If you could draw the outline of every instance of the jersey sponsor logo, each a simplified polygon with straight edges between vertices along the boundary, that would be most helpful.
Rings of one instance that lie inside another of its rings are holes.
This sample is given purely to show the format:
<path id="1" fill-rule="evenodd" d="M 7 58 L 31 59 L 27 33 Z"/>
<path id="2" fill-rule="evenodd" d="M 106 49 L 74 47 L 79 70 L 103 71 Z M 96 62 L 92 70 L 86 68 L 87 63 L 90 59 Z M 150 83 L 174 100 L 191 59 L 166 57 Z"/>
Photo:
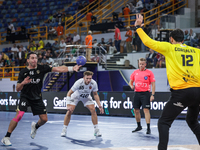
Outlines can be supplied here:
<path id="1" fill-rule="evenodd" d="M 80 97 L 84 98 L 88 98 L 89 94 L 81 94 Z"/>
<path id="2" fill-rule="evenodd" d="M 28 73 L 24 73 L 24 76 L 28 75 L 26 74 Z"/>
<path id="3" fill-rule="evenodd" d="M 136 86 L 139 87 L 147 87 L 147 83 L 136 83 Z"/>
<path id="4" fill-rule="evenodd" d="M 90 86 L 89 89 L 92 89 L 92 86 Z"/>
<path id="5" fill-rule="evenodd" d="M 188 49 L 177 47 L 175 47 L 175 51 L 179 51 L 189 53 L 196 53 L 194 49 Z"/>
<path id="6" fill-rule="evenodd" d="M 144 79 L 147 80 L 149 78 L 146 76 L 144 76 Z"/>
<path id="7" fill-rule="evenodd" d="M 40 79 L 33 79 L 32 78 L 31 83 L 36 84 L 38 84 L 40 81 Z"/>
<path id="8" fill-rule="evenodd" d="M 80 86 L 79 89 L 79 90 L 83 90 L 84 88 L 84 86 Z"/>
<path id="9" fill-rule="evenodd" d="M 34 75 L 34 71 L 30 71 L 29 73 L 30 75 Z"/>

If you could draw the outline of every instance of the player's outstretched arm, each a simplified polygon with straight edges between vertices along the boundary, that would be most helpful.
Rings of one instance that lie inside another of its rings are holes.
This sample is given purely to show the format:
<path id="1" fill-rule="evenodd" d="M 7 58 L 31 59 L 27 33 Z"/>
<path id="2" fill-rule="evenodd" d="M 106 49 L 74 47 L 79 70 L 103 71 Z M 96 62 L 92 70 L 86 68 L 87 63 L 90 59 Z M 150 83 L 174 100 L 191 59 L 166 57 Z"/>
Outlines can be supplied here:
<path id="1" fill-rule="evenodd" d="M 168 42 L 162 42 L 156 41 L 150 38 L 144 31 L 141 27 L 143 26 L 142 21 L 143 23 L 143 16 L 141 14 L 137 14 L 136 17 L 135 25 L 136 29 L 136 31 L 138 34 L 140 38 L 144 44 L 146 46 L 162 54 L 163 54 L 167 53 L 171 46 L 172 45 Z"/>
<path id="2" fill-rule="evenodd" d="M 96 90 L 95 92 L 93 92 L 94 99 L 95 99 L 99 108 L 101 114 L 105 113 L 104 112 L 104 110 L 102 106 L 101 105 L 99 96 Z"/>
<path id="3" fill-rule="evenodd" d="M 55 72 L 71 72 L 75 71 L 78 72 L 78 71 L 81 66 L 82 65 L 74 65 L 76 66 L 71 67 L 73 66 L 66 67 L 68 66 L 65 66 L 53 67 L 52 71 Z"/>
<path id="4" fill-rule="evenodd" d="M 24 85 L 29 83 L 33 80 L 29 78 L 31 77 L 27 76 L 22 82 L 17 84 L 16 89 L 17 93 L 18 92 L 22 90 Z"/>

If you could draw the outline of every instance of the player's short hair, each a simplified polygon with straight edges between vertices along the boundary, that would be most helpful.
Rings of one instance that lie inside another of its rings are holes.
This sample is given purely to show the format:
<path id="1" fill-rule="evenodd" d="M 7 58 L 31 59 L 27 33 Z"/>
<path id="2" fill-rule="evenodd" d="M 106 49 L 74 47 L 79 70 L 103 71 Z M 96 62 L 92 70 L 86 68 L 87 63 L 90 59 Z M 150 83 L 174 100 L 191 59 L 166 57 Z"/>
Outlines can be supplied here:
<path id="1" fill-rule="evenodd" d="M 170 34 L 170 38 L 171 37 L 177 42 L 183 42 L 184 38 L 184 32 L 180 29 L 175 29 L 177 30 L 173 30 Z"/>
<path id="2" fill-rule="evenodd" d="M 34 52 L 31 52 L 27 54 L 27 59 L 29 59 L 31 54 L 33 54 L 38 55 Z"/>
<path id="3" fill-rule="evenodd" d="M 90 71 L 86 71 L 82 74 L 85 76 L 87 75 L 88 76 L 95 74 L 94 73 Z"/>
<path id="4" fill-rule="evenodd" d="M 139 61 L 145 61 L 146 63 L 146 59 L 144 58 L 140 58 Z"/>

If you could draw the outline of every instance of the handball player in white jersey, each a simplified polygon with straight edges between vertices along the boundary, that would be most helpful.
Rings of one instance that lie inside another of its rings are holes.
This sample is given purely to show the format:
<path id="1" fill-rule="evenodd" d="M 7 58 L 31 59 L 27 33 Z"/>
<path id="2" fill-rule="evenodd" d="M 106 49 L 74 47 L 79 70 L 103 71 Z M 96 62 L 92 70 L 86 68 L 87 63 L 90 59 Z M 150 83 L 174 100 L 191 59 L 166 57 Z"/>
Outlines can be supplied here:
<path id="1" fill-rule="evenodd" d="M 94 126 L 94 136 L 101 136 L 101 134 L 98 128 L 98 123 L 97 114 L 96 114 L 94 102 L 90 94 L 93 92 L 94 99 L 95 99 L 101 114 L 105 113 L 104 112 L 104 110 L 100 103 L 100 99 L 97 92 L 98 90 L 97 84 L 95 80 L 92 79 L 93 73 L 94 72 L 89 71 L 85 71 L 84 73 L 84 77 L 76 81 L 70 90 L 68 91 L 67 96 L 67 112 L 64 119 L 64 124 L 63 129 L 61 135 L 63 137 L 65 137 L 67 132 L 67 127 L 69 123 L 71 118 L 71 114 L 72 114 L 75 108 L 79 101 L 83 101 L 82 102 L 86 108 L 87 107 L 90 110 L 91 114 L 92 122 Z"/>

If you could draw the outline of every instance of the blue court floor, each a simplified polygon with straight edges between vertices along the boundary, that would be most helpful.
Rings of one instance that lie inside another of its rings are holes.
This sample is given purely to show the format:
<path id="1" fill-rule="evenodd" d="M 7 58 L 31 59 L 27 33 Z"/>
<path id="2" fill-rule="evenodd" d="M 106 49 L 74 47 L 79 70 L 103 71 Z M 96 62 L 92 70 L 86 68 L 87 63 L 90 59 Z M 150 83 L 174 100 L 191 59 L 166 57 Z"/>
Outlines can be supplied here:
<path id="1" fill-rule="evenodd" d="M 136 123 L 135 118 L 125 117 L 98 116 L 99 124 L 99 128 L 103 136 L 97 138 L 93 136 L 94 131 L 90 116 L 82 115 L 73 115 L 70 123 L 68 127 L 67 137 L 60 137 L 63 125 L 64 114 L 48 114 L 48 121 L 45 125 L 38 129 L 35 139 L 30 139 L 31 122 L 33 121 L 37 122 L 39 116 L 34 116 L 30 113 L 25 113 L 21 121 L 19 122 L 17 127 L 14 131 L 11 136 L 11 140 L 12 146 L 6 147 L 1 144 L 0 146 L 0 150 L 155 150 L 158 143 L 157 119 L 151 119 L 151 127 L 152 135 L 146 135 L 146 125 L 144 117 L 141 121 L 144 130 L 134 133 L 130 132 L 136 127 Z M 175 120 L 175 122 L 173 123 L 170 131 L 169 150 L 200 150 L 200 148 L 194 134 L 190 130 L 185 121 L 186 120 Z M 0 112 L 0 138 L 2 139 L 5 135 L 7 131 L 10 120 L 15 116 L 15 112 Z"/>

